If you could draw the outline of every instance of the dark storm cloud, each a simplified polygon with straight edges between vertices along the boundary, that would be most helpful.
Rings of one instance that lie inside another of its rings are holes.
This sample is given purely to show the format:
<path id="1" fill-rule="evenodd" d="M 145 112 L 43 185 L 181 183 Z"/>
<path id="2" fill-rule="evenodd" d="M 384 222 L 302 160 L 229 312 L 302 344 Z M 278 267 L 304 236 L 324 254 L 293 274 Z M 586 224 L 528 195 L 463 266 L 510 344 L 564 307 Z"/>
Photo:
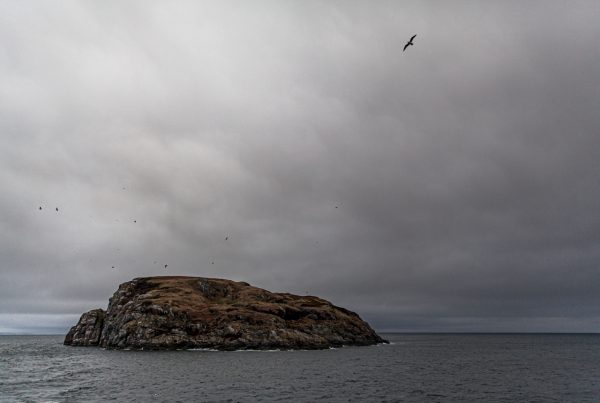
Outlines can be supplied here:
<path id="1" fill-rule="evenodd" d="M 1 241 L 0 331 L 59 328 L 84 310 L 104 305 L 118 284 L 138 276 L 169 274 L 214 276 L 243 280 L 270 290 L 317 294 L 355 310 L 381 330 L 597 330 L 600 244 L 600 219 L 595 212 L 599 198 L 600 56 L 597 22 L 600 10 L 595 2 L 400 3 L 392 2 L 129 3 L 64 3 L 60 4 L 3 2 L 0 17 L 0 125 Z M 402 53 L 402 45 L 416 32 L 415 46 Z"/>

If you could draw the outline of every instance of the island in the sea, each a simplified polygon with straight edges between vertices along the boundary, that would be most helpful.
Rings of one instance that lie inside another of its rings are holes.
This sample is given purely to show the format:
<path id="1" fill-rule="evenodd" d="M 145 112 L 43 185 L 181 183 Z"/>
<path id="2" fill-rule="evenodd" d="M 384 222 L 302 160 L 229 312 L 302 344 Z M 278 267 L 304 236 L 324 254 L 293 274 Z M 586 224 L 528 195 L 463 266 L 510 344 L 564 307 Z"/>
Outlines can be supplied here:
<path id="1" fill-rule="evenodd" d="M 95 309 L 83 314 L 77 324 L 71 328 L 64 341 L 64 345 L 79 346 L 98 346 L 110 349 L 148 349 L 152 350 L 205 348 L 221 350 L 254 349 L 321 349 L 343 346 L 359 346 L 386 343 L 372 328 L 355 313 L 314 296 L 300 296 L 287 293 L 275 293 L 240 282 L 222 279 L 178 276 L 142 277 L 121 284 L 109 301 L 107 310 Z"/>

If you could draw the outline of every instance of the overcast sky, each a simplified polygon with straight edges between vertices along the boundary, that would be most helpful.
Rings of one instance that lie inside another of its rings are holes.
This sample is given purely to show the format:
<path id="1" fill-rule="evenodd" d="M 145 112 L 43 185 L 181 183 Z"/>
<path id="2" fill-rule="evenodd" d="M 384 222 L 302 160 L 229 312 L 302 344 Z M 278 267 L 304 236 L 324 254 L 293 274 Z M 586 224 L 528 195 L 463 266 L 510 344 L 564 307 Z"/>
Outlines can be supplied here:
<path id="1" fill-rule="evenodd" d="M 0 332 L 65 333 L 85 310 L 105 306 L 120 283 L 142 276 L 191 275 L 234 279 L 274 291 L 317 295 L 355 311 L 380 331 L 600 331 L 600 1 L 389 1 L 219 1 L 209 2 L 93 1 L 2 1 L 0 12 Z M 403 45 L 415 33 L 414 45 L 402 52 Z"/>

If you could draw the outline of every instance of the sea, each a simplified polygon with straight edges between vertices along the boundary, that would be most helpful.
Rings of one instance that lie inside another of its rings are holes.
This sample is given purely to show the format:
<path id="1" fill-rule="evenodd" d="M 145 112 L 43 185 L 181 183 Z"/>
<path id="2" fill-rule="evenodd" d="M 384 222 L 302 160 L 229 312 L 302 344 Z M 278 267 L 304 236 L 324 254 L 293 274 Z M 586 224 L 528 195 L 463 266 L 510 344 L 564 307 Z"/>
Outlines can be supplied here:
<path id="1" fill-rule="evenodd" d="M 306 402 L 328 401 L 342 402 L 600 402 L 600 334 L 381 334 L 391 343 L 366 347 L 347 347 L 316 351 L 241 351 L 227 352 L 204 350 L 166 351 L 120 351 L 89 347 L 69 347 L 62 344 L 63 336 L 0 336 L 0 402 L 244 402 L 267 401 Z"/>

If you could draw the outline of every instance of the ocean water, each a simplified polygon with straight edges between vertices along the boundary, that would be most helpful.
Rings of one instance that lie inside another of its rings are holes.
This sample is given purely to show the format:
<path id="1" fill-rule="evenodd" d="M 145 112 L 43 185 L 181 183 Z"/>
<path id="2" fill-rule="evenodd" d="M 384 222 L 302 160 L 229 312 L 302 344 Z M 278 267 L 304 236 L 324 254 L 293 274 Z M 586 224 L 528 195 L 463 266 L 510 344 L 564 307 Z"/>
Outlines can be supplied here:
<path id="1" fill-rule="evenodd" d="M 565 402 L 600 401 L 600 335 L 532 334 L 383 334 L 392 344 L 367 347 L 349 347 L 320 351 L 254 351 L 232 352 L 204 351 L 118 351 L 95 348 L 62 346 L 63 336 L 0 336 L 0 402 L 81 402 L 112 401 L 135 402 L 260 401 L 383 401 L 448 402 L 452 401 L 511 402 Z"/>

